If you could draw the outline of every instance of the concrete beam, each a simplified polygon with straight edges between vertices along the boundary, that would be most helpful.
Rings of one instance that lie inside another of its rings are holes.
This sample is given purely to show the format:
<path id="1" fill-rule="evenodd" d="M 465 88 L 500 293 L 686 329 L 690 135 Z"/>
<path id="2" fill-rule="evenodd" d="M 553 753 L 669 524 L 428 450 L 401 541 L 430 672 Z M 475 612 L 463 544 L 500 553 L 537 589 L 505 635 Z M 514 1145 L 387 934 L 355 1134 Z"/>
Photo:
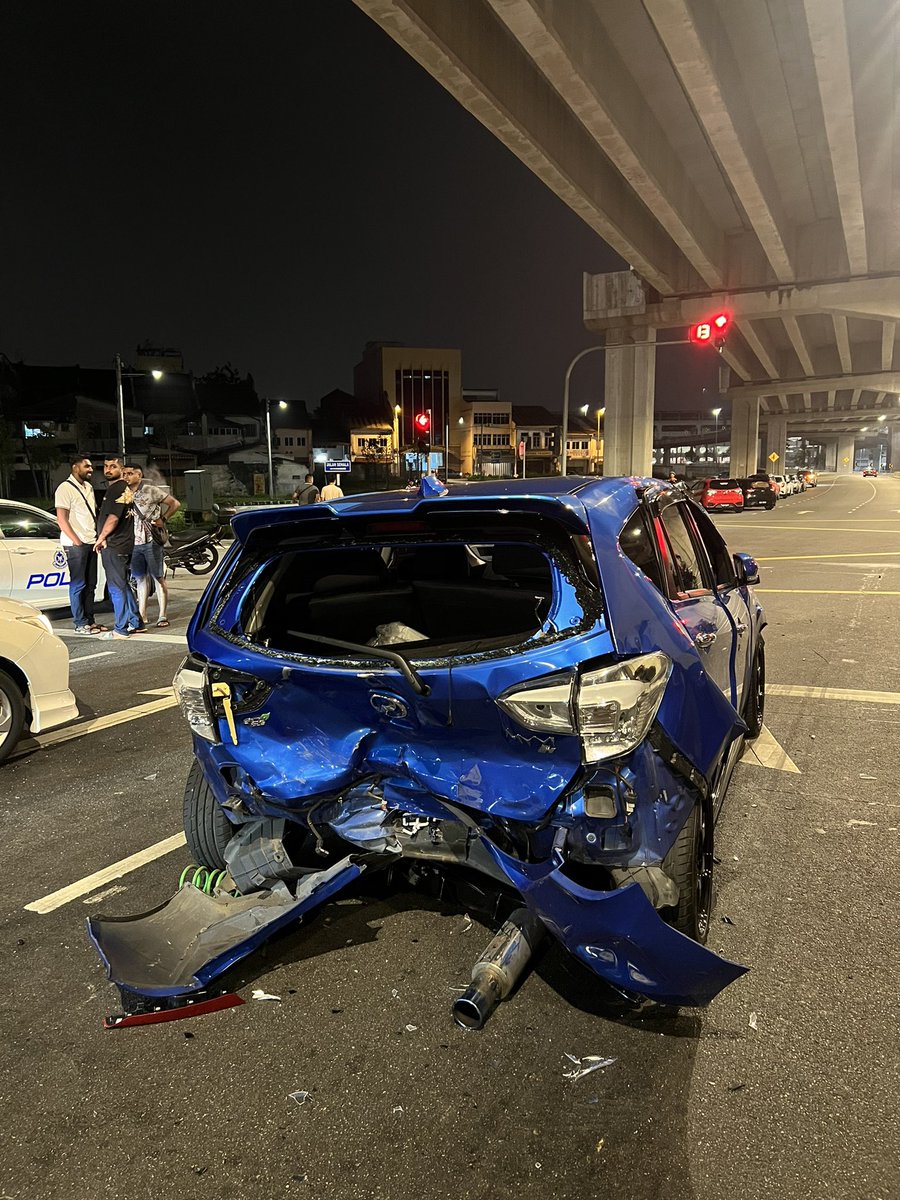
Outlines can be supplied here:
<path id="1" fill-rule="evenodd" d="M 855 388 L 896 392 L 900 389 L 900 371 L 841 376 L 771 381 L 763 383 L 746 384 L 730 388 L 726 394 L 731 398 L 770 395 L 787 395 L 800 394 L 807 390 L 820 392 L 824 391 Z"/>
<path id="2" fill-rule="evenodd" d="M 850 272 L 854 276 L 864 275 L 868 269 L 865 219 L 856 133 L 856 122 L 844 0 L 804 0 L 804 5 L 836 188 Z"/>
<path id="3" fill-rule="evenodd" d="M 832 318 L 842 373 L 847 374 L 852 373 L 852 362 L 849 339 L 847 317 L 837 314 L 832 314 Z"/>
<path id="4" fill-rule="evenodd" d="M 883 370 L 892 370 L 894 348 L 896 329 L 896 325 L 891 322 L 884 322 L 882 333 L 882 345 L 881 364 Z"/>
<path id="5" fill-rule="evenodd" d="M 733 320 L 742 323 L 749 320 L 830 313 L 894 323 L 900 320 L 900 274 L 835 283 L 806 284 L 744 291 L 720 291 L 667 299 L 656 305 L 649 305 L 638 318 L 620 315 L 606 317 L 600 309 L 591 309 L 591 281 L 602 276 L 586 276 L 584 322 L 588 329 L 599 332 L 611 328 L 628 328 L 630 324 L 652 325 L 658 328 L 684 328 L 703 319 L 718 309 L 730 311 Z"/>
<path id="6" fill-rule="evenodd" d="M 531 60 L 482 0 L 355 0 L 355 4 L 374 21 L 654 287 L 663 294 L 695 289 L 703 283 L 676 245 L 604 155 L 598 154 L 595 141 Z"/>
<path id="7" fill-rule="evenodd" d="M 762 330 L 757 330 L 750 320 L 739 322 L 737 326 L 760 363 L 765 373 L 771 378 L 778 378 L 779 372 L 775 360 L 776 350 Z"/>
<path id="8" fill-rule="evenodd" d="M 790 427 L 815 427 L 836 432 L 843 427 L 852 425 L 855 429 L 860 424 L 892 424 L 900 421 L 900 409 L 890 411 L 887 422 L 880 422 L 878 417 L 886 415 L 885 409 L 866 408 L 853 410 L 849 409 L 815 410 L 808 412 L 796 412 L 787 414 Z M 762 413 L 761 424 L 765 424 L 769 417 Z M 782 414 L 776 413 L 771 416 L 779 419 Z"/>
<path id="9" fill-rule="evenodd" d="M 800 363 L 801 369 L 804 374 L 810 377 L 814 376 L 816 372 L 808 349 L 802 335 L 797 318 L 793 316 L 784 316 L 783 324 Z"/>
<path id="10" fill-rule="evenodd" d="M 641 199 L 708 285 L 720 288 L 725 282 L 724 239 L 671 143 L 590 5 L 561 5 L 550 0 L 486 0 L 492 9 Z"/>
<path id="11" fill-rule="evenodd" d="M 789 247 L 787 218 L 782 210 L 778 187 L 748 100 L 740 85 L 741 75 L 718 11 L 711 5 L 704 6 L 702 31 L 688 0 L 643 0 L 644 6 L 714 150 L 779 282 L 794 280 L 795 270 Z"/>

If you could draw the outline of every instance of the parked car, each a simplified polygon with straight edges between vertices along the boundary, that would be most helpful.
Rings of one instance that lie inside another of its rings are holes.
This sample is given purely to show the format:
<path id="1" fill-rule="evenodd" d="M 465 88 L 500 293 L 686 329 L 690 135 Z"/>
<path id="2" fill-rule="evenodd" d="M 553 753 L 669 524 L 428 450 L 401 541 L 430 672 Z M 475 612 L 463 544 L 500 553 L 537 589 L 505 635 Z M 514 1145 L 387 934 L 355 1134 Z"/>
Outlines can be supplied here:
<path id="1" fill-rule="evenodd" d="M 818 480 L 817 472 L 813 469 L 807 468 L 802 473 L 804 479 L 807 487 L 814 488 L 817 486 Z"/>
<path id="2" fill-rule="evenodd" d="M 0 597 L 0 763 L 10 755 L 24 732 L 38 733 L 73 719 L 78 715 L 76 699 L 68 687 L 69 653 L 66 644 L 53 633 L 49 620 L 29 604 Z"/>
<path id="3" fill-rule="evenodd" d="M 771 478 L 764 472 L 760 472 L 740 481 L 744 498 L 744 509 L 759 508 L 773 509 L 777 503 L 778 495 L 777 486 Z"/>
<path id="4" fill-rule="evenodd" d="M 862 472 L 863 477 L 871 476 L 872 477 L 877 477 L 879 471 L 873 466 L 869 466 L 864 468 Z"/>
<path id="5" fill-rule="evenodd" d="M 692 495 L 706 510 L 719 509 L 730 509 L 736 511 L 742 511 L 744 504 L 744 494 L 740 481 L 736 479 L 704 479 L 693 482 L 690 489 Z"/>
<path id="6" fill-rule="evenodd" d="M 69 577 L 65 553 L 60 543 L 60 529 L 54 514 L 18 501 L 0 500 L 0 596 L 26 602 L 41 609 L 63 608 L 69 605 Z M 104 599 L 105 579 L 102 562 L 98 562 L 98 577 L 95 599 L 98 604 Z"/>
<path id="7" fill-rule="evenodd" d="M 710 926 L 715 819 L 745 740 L 762 729 L 765 684 L 764 615 L 751 587 L 759 575 L 750 555 L 731 553 L 710 519 L 680 485 L 629 478 L 515 480 L 444 486 L 426 477 L 419 492 L 375 493 L 321 504 L 249 510 L 233 517 L 234 541 L 212 577 L 189 625 L 189 652 L 173 682 L 195 746 L 184 799 L 184 833 L 199 872 L 160 909 L 131 919 L 92 917 L 89 930 L 129 1013 L 114 1022 L 150 1020 L 161 1008 L 181 1008 L 226 967 L 366 872 L 384 868 L 408 885 L 472 870 L 515 911 L 487 955 L 511 969 L 486 984 L 483 958 L 453 1012 L 463 1024 L 480 1025 L 527 961 L 534 938 L 547 929 L 584 965 L 619 988 L 672 1004 L 705 1004 L 744 969 L 704 949 Z"/>
<path id="8" fill-rule="evenodd" d="M 795 481 L 786 475 L 780 474 L 771 477 L 780 498 L 784 498 L 793 494 L 798 490 Z"/>

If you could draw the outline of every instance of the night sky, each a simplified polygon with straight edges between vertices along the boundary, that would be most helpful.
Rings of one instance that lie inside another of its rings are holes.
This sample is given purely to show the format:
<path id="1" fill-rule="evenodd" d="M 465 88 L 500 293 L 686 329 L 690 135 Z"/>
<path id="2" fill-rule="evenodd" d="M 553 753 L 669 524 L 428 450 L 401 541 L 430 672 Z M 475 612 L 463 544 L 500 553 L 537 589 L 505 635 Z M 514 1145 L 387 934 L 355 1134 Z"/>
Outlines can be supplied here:
<path id="1" fill-rule="evenodd" d="M 462 348 L 464 387 L 499 387 L 503 398 L 560 409 L 565 367 L 575 352 L 594 341 L 582 327 L 581 272 L 621 269 L 621 259 L 348 0 L 244 1 L 8 0 L 2 9 L 3 184 L 0 190 L 0 352 L 30 363 L 108 365 L 117 350 L 127 359 L 142 340 L 182 348 L 187 368 L 199 374 L 227 361 L 253 375 L 260 394 L 316 403 L 331 388 L 352 389 L 352 372 L 367 339 Z M 657 408 L 701 408 L 700 387 L 715 378 L 715 363 L 673 348 L 658 358 Z M 596 401 L 602 390 L 602 354 L 579 363 L 572 380 L 572 405 Z"/>

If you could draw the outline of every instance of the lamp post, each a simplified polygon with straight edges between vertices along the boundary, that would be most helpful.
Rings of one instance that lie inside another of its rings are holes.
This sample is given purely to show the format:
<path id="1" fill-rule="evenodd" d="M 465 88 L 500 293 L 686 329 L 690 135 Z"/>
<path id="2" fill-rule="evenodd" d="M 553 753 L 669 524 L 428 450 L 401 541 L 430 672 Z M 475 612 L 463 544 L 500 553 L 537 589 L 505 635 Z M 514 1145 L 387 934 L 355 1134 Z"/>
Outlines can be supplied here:
<path id="1" fill-rule="evenodd" d="M 718 467 L 719 461 L 718 434 L 718 420 L 722 409 L 718 407 L 712 410 L 712 414 L 715 419 L 715 433 L 714 456 L 714 460 L 716 467 Z"/>
<path id="2" fill-rule="evenodd" d="M 600 467 L 603 457 L 601 438 L 601 419 L 605 413 L 605 406 L 597 408 L 597 423 L 596 442 L 597 458 L 596 473 L 600 475 Z"/>
<path id="3" fill-rule="evenodd" d="M 269 494 L 270 498 L 274 498 L 274 480 L 272 446 L 271 423 L 271 409 L 274 402 L 275 401 L 265 400 L 266 415 L 268 467 L 269 487 Z M 287 409 L 288 405 L 284 400 L 278 400 L 278 407 L 282 410 Z"/>
<path id="4" fill-rule="evenodd" d="M 117 352 L 114 360 L 115 364 L 119 438 L 118 451 L 119 456 L 124 462 L 125 452 L 125 422 L 124 411 L 123 378 L 134 378 L 150 374 L 156 382 L 162 379 L 164 374 L 161 370 L 155 369 L 148 372 L 123 372 L 121 355 Z"/>
<path id="5" fill-rule="evenodd" d="M 561 439 L 561 475 L 565 476 L 567 472 L 567 447 L 570 379 L 573 368 L 581 358 L 593 352 L 604 351 L 608 348 L 604 344 L 585 348 L 573 357 L 566 370 L 564 382 L 564 390 Z"/>

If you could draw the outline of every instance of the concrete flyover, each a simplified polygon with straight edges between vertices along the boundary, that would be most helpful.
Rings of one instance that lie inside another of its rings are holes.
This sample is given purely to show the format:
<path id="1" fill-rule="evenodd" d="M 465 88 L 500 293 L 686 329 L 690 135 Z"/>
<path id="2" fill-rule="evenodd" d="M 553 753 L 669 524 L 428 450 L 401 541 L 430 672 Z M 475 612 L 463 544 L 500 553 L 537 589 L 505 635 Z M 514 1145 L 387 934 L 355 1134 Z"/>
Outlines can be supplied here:
<path id="1" fill-rule="evenodd" d="M 758 466 L 760 419 L 786 417 L 770 427 L 786 433 L 813 416 L 845 441 L 859 411 L 899 420 L 900 354 L 895 347 L 900 296 L 900 0 L 487 0 L 354 0 L 623 257 L 629 271 L 584 278 L 585 327 L 607 341 L 606 469 L 612 473 L 649 471 L 655 356 L 653 345 L 629 349 L 630 342 L 654 342 L 658 330 L 680 330 L 722 307 L 735 317 L 723 356 L 731 368 L 732 470 L 742 474 Z"/>

